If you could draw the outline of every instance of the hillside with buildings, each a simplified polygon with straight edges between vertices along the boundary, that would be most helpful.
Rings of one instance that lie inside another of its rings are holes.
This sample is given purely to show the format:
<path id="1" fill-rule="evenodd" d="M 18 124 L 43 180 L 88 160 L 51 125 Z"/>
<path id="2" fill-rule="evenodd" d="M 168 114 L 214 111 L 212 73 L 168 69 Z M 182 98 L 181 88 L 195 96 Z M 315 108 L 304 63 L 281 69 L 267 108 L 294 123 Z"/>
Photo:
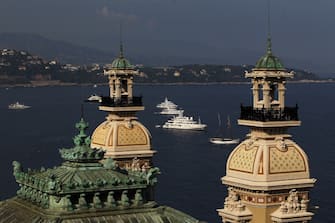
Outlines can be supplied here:
<path id="1" fill-rule="evenodd" d="M 3 85 L 51 85 L 64 84 L 105 83 L 106 79 L 102 74 L 104 69 L 108 68 L 111 64 L 101 64 L 95 63 L 86 65 L 84 64 L 63 64 L 55 60 L 46 60 L 23 50 L 3 49 L 0 52 L 0 84 Z M 252 69 L 252 65 L 223 65 L 195 64 L 176 66 L 166 66 L 158 67 L 146 66 L 140 64 L 134 66 L 138 70 L 138 74 L 135 78 L 136 82 L 141 83 L 156 83 L 160 84 L 169 83 L 216 83 L 243 82 L 247 81 L 244 76 L 245 72 Z M 295 73 L 293 80 L 317 80 L 321 79 L 316 74 L 301 70 L 293 69 Z"/>
<path id="2" fill-rule="evenodd" d="M 253 67 L 252 65 L 222 65 L 200 64 L 193 64 L 189 65 L 176 66 L 162 67 L 141 67 L 140 71 L 140 78 L 138 78 L 137 82 L 154 83 L 188 83 L 192 82 L 199 83 L 218 83 L 225 82 L 223 83 L 236 82 L 246 82 L 245 73 L 247 71 L 251 71 Z M 302 80 L 318 80 L 320 79 L 316 74 L 309 72 L 297 69 L 291 69 L 294 71 L 295 75 L 293 79 L 297 81 Z"/>

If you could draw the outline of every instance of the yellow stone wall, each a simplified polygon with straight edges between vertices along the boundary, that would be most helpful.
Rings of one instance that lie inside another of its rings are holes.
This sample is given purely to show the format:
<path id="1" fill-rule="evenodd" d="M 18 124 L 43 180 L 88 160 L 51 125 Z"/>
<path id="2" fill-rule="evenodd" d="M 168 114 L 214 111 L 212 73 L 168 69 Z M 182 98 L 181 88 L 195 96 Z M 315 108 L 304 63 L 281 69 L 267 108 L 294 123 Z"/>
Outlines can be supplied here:
<path id="1" fill-rule="evenodd" d="M 110 134 L 111 125 L 105 124 L 103 124 L 98 127 L 97 127 L 92 136 L 92 143 L 103 146 L 105 145 L 105 141 L 107 136 L 110 135 L 112 135 L 112 131 Z M 109 140 L 109 144 L 111 147 L 112 143 L 112 140 Z"/>
<path id="2" fill-rule="evenodd" d="M 253 173 L 253 171 L 255 160 L 256 154 L 258 149 L 259 148 L 255 146 L 250 149 L 247 149 L 246 145 L 241 145 L 241 147 L 233 152 L 232 158 L 229 161 L 229 169 L 234 170 L 240 171 L 242 172 Z"/>
<path id="3" fill-rule="evenodd" d="M 295 147 L 291 146 L 289 146 L 286 151 L 281 150 L 276 147 L 270 147 L 269 156 L 270 156 L 269 165 L 269 173 L 271 174 L 284 173 L 301 172 L 306 171 L 306 165 L 304 161 L 304 159 L 301 153 Z"/>
<path id="4" fill-rule="evenodd" d="M 149 142 L 147 142 L 147 137 L 143 129 L 138 126 L 133 126 L 132 128 L 128 128 L 124 126 L 120 126 L 118 127 L 117 136 L 117 145 L 121 146 L 134 145 L 145 145 Z"/>

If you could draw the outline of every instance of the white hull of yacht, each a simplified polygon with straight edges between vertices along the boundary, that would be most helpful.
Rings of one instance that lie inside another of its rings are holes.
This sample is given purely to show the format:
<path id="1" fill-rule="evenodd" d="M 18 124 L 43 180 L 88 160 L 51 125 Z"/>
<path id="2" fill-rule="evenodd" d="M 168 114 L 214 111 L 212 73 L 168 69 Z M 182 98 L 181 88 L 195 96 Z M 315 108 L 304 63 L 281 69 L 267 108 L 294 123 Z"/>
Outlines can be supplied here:
<path id="1" fill-rule="evenodd" d="M 232 139 L 228 138 L 214 137 L 215 138 L 210 138 L 210 140 L 209 141 L 214 144 L 225 144 L 227 145 L 232 144 L 236 144 L 240 142 L 240 139 Z"/>
<path id="2" fill-rule="evenodd" d="M 171 129 L 187 130 L 191 130 L 202 131 L 206 128 L 206 125 L 204 124 L 183 125 L 173 124 L 164 124 L 162 127 L 162 128 Z"/>
<path id="3" fill-rule="evenodd" d="M 180 115 L 178 114 L 183 113 L 183 110 L 169 109 L 164 109 L 160 112 L 159 113 L 159 114 L 168 115 Z"/>

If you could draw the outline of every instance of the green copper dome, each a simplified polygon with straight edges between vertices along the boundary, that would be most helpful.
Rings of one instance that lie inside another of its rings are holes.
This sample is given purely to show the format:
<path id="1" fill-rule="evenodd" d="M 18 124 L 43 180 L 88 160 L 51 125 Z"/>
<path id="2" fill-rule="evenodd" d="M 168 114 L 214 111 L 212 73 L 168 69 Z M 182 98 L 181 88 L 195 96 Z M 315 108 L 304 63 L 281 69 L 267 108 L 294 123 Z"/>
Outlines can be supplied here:
<path id="1" fill-rule="evenodd" d="M 119 57 L 115 59 L 112 63 L 112 68 L 115 69 L 119 69 L 123 70 L 132 69 L 134 68 L 128 60 L 124 57 L 123 52 L 123 47 L 121 43 L 120 45 L 120 53 Z"/>
<path id="2" fill-rule="evenodd" d="M 278 58 L 272 54 L 271 43 L 271 39 L 269 36 L 268 41 L 267 51 L 266 55 L 265 55 L 258 60 L 254 69 L 257 70 L 285 70 L 285 68 L 279 59 L 280 58 Z"/>

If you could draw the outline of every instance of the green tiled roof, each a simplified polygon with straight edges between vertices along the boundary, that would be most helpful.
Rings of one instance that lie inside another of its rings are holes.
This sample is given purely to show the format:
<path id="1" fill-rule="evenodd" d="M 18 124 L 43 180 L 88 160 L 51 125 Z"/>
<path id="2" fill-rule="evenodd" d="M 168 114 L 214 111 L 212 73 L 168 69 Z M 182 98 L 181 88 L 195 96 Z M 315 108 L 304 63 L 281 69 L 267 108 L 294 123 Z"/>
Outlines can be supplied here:
<path id="1" fill-rule="evenodd" d="M 159 172 L 159 168 L 151 168 L 145 171 L 137 171 L 121 169 L 116 166 L 112 159 L 107 159 L 102 162 L 104 151 L 90 148 L 90 137 L 85 134 L 85 130 L 89 125 L 82 119 L 76 125 L 80 133 L 73 138 L 74 144 L 73 148 L 60 150 L 61 156 L 66 161 L 60 166 L 48 169 L 30 170 L 24 171 L 20 163 L 16 161 L 13 162 L 14 170 L 14 175 L 21 188 L 17 192 L 18 198 L 30 202 L 36 206 L 48 210 L 66 212 L 75 210 L 109 208 L 109 207 L 122 208 L 140 207 L 153 200 L 150 194 L 153 185 L 157 182 L 156 176 Z"/>
<path id="2" fill-rule="evenodd" d="M 121 42 L 120 47 L 120 52 L 119 57 L 115 59 L 112 63 L 112 68 L 114 69 L 118 69 L 125 70 L 132 69 L 135 67 L 124 57 L 123 50 L 123 46 Z"/>
<path id="3" fill-rule="evenodd" d="M 278 58 L 272 54 L 271 43 L 271 38 L 268 38 L 268 44 L 267 51 L 266 55 L 265 55 L 258 60 L 254 69 L 257 70 L 285 70 L 285 69 L 279 58 Z"/>
<path id="4" fill-rule="evenodd" d="M 110 66 L 114 69 L 120 69 L 125 70 L 132 69 L 134 68 L 126 58 L 119 56 L 119 57 L 115 59 L 112 63 L 112 66 Z"/>

